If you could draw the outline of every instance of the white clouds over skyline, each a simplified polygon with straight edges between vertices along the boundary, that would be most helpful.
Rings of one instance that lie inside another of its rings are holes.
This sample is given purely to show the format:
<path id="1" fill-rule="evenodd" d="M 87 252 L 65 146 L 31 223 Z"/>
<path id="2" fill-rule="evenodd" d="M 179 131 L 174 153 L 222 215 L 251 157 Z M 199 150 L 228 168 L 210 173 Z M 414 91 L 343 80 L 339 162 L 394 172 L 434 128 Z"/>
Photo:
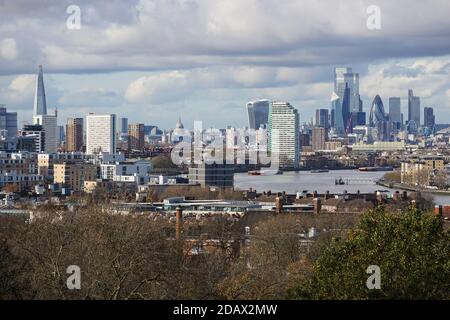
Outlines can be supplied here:
<path id="1" fill-rule="evenodd" d="M 163 127 L 173 126 L 180 113 L 188 126 L 196 119 L 202 119 L 211 125 L 223 127 L 228 124 L 238 126 L 246 124 L 245 101 L 261 98 L 288 100 L 300 110 L 302 122 L 309 120 L 315 108 L 329 107 L 334 66 L 351 66 L 361 74 L 361 92 L 366 112 L 375 94 L 380 94 L 385 102 L 390 95 L 406 97 L 408 87 L 423 98 L 423 105 L 436 107 L 438 118 L 450 122 L 450 106 L 448 90 L 450 63 L 450 3 L 445 0 L 434 0 L 425 2 L 402 0 L 398 1 L 378 0 L 382 16 L 382 30 L 371 31 L 366 28 L 366 9 L 373 1 L 355 0 L 338 1 L 288 0 L 281 1 L 271 0 L 180 0 L 78 1 L 81 11 L 82 30 L 68 30 L 65 24 L 67 17 L 66 9 L 70 1 L 42 1 L 20 0 L 0 2 L 0 102 L 13 109 L 32 111 L 32 94 L 26 82 L 28 75 L 34 73 L 38 64 L 44 65 L 49 106 L 58 105 L 60 117 L 77 115 L 84 110 L 114 112 L 136 121 L 157 124 Z"/>

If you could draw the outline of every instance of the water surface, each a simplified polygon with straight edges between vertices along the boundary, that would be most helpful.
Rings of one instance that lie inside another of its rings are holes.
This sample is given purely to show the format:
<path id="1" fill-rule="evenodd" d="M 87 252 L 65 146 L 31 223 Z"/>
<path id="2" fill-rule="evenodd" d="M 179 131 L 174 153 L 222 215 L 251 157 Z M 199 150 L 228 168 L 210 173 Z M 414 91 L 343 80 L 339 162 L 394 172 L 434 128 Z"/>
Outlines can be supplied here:
<path id="1" fill-rule="evenodd" d="M 324 193 L 329 190 L 332 193 L 343 193 L 345 190 L 350 193 L 356 193 L 358 190 L 363 193 L 374 192 L 377 190 L 387 190 L 394 191 L 397 189 L 391 189 L 381 186 L 375 184 L 375 181 L 382 177 L 386 172 L 363 172 L 356 170 L 330 170 L 329 172 L 323 173 L 312 173 L 309 171 L 285 172 L 281 175 L 263 176 L 255 176 L 244 173 L 235 173 L 234 178 L 235 188 L 245 190 L 252 188 L 260 192 L 265 191 L 280 192 L 285 191 L 290 194 L 307 190 L 310 192 L 316 191 L 320 193 Z M 450 204 L 450 196 L 436 195 L 434 197 L 436 204 Z M 340 178 L 349 183 L 344 185 L 335 185 L 335 180 Z"/>

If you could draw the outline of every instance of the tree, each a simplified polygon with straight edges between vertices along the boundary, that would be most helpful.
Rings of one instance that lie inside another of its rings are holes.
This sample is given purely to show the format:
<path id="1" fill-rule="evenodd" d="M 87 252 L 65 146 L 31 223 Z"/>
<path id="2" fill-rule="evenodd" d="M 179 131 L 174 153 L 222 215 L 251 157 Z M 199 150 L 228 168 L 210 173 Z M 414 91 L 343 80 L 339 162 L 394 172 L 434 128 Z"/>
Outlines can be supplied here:
<path id="1" fill-rule="evenodd" d="M 416 177 L 417 180 L 416 181 L 418 186 L 423 187 L 428 186 L 430 181 L 431 171 L 430 169 L 426 168 L 422 168 L 418 170 Z"/>
<path id="2" fill-rule="evenodd" d="M 447 186 L 448 177 L 447 174 L 447 170 L 445 169 L 440 169 L 436 171 L 434 175 L 434 182 L 436 186 L 440 189 L 445 189 Z"/>
<path id="3" fill-rule="evenodd" d="M 299 223 L 295 217 L 291 215 L 284 215 L 270 218 L 257 224 L 253 233 L 250 238 L 250 246 L 246 248 L 241 260 L 233 266 L 229 276 L 224 280 L 220 286 L 222 294 L 229 299 L 278 299 L 283 298 L 288 279 L 287 266 L 298 260 L 300 250 L 299 233 L 301 229 Z"/>
<path id="4" fill-rule="evenodd" d="M 58 208 L 48 205 L 35 212 L 35 217 L 29 223 L 25 223 L 24 219 L 0 217 L 0 299 L 161 299 L 195 299 L 218 298 L 217 285 L 227 274 L 229 263 L 226 253 L 219 250 L 210 254 L 191 256 L 179 248 L 178 243 L 173 240 L 174 225 L 167 220 L 154 221 L 146 215 L 136 215 L 132 213 L 125 215 L 117 214 L 111 204 L 101 202 L 96 204 L 91 203 L 86 207 L 77 208 L 75 212 L 62 211 Z M 68 277 L 67 266 L 79 266 L 81 273 L 81 290 L 68 290 L 66 283 Z M 209 230 L 217 229 L 214 234 L 226 236 L 227 226 L 222 222 L 215 227 L 210 225 Z"/>
<path id="5" fill-rule="evenodd" d="M 173 163 L 170 157 L 171 156 L 161 155 L 159 156 L 157 156 L 152 159 L 152 168 L 155 169 L 176 169 L 178 168 L 176 164 Z"/>
<path id="6" fill-rule="evenodd" d="M 401 172 L 397 170 L 398 171 L 393 171 L 385 173 L 383 177 L 384 180 L 388 183 L 400 183 L 401 181 Z"/>
<path id="7" fill-rule="evenodd" d="M 3 187 L 3 191 L 5 192 L 9 192 L 16 193 L 20 192 L 20 188 L 18 184 L 14 183 L 10 183 Z"/>
<path id="8" fill-rule="evenodd" d="M 291 292 L 291 297 L 299 299 L 450 299 L 450 237 L 449 232 L 444 231 L 442 221 L 433 215 L 424 213 L 412 206 L 398 214 L 388 213 L 383 206 L 370 211 L 363 216 L 357 227 L 344 238 L 340 237 L 334 238 L 313 263 L 312 274 L 310 278 L 298 282 L 296 289 Z M 367 268 L 372 265 L 379 266 L 381 271 L 381 289 L 367 289 L 366 281 L 370 275 L 366 273 Z"/>
<path id="9" fill-rule="evenodd" d="M 353 224 L 354 217 L 350 215 L 346 216 L 326 215 L 314 216 L 283 214 L 266 219 L 257 223 L 249 238 L 248 246 L 244 249 L 241 260 L 233 265 L 228 276 L 220 285 L 222 295 L 228 299 L 282 299 L 287 298 L 287 294 L 292 285 L 302 279 L 309 276 L 311 269 L 311 261 L 305 258 L 305 253 L 308 249 L 309 241 L 304 236 L 311 227 L 330 230 L 343 229 Z M 331 233 L 330 231 L 323 235 L 326 239 Z M 312 251 L 310 255 L 316 255 Z"/>

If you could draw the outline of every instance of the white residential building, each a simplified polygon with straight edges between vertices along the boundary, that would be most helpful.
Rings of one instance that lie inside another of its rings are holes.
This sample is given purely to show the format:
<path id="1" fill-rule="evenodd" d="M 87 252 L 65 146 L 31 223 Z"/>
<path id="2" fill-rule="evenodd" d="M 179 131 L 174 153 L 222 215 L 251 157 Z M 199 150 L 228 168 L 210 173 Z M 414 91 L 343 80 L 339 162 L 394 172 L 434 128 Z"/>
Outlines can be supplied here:
<path id="1" fill-rule="evenodd" d="M 136 182 L 137 184 L 141 184 L 148 183 L 150 179 L 150 175 L 151 163 L 148 161 L 142 160 L 134 162 L 126 162 L 106 163 L 100 165 L 100 173 L 102 179 L 112 180 L 118 182 Z"/>
<path id="2" fill-rule="evenodd" d="M 269 147 L 272 154 L 279 157 L 279 164 L 280 168 L 297 168 L 299 164 L 299 115 L 297 110 L 287 102 L 272 102 L 270 107 L 269 122 Z"/>
<path id="3" fill-rule="evenodd" d="M 115 130 L 116 122 L 116 114 L 102 115 L 98 115 L 90 114 L 86 116 L 86 153 L 91 154 L 103 152 L 110 153 L 115 153 L 116 149 L 116 128 Z"/>
<path id="4" fill-rule="evenodd" d="M 44 151 L 48 153 L 53 153 L 57 151 L 58 142 L 57 135 L 57 115 L 34 115 L 33 118 L 33 123 L 36 125 L 41 125 L 43 130 L 45 133 L 45 140 Z"/>

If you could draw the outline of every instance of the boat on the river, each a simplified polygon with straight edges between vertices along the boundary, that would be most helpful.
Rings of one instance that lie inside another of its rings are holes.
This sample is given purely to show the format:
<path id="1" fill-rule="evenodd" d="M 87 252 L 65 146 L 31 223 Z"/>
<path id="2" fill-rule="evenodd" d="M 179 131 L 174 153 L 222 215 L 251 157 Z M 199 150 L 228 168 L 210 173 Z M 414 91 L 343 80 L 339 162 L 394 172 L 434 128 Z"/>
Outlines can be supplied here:
<path id="1" fill-rule="evenodd" d="M 361 167 L 357 170 L 364 172 L 369 172 L 386 171 L 392 171 L 395 169 L 391 166 L 384 166 L 382 167 Z"/>
<path id="2" fill-rule="evenodd" d="M 335 179 L 335 185 L 343 185 L 348 184 L 348 179 L 346 182 L 343 178 L 342 180 L 342 177 L 339 177 L 339 179 Z"/>
<path id="3" fill-rule="evenodd" d="M 253 175 L 257 176 L 262 175 L 266 176 L 273 175 L 277 175 L 282 174 L 282 171 L 275 169 L 263 169 L 259 170 L 255 170 L 249 171 L 248 172 L 249 175 Z"/>
<path id="4" fill-rule="evenodd" d="M 279 175 L 283 173 L 283 172 L 277 169 L 261 169 L 260 171 L 261 175 Z"/>
<path id="5" fill-rule="evenodd" d="M 312 170 L 309 172 L 314 173 L 326 173 L 330 171 L 327 169 L 318 169 L 316 170 Z"/>

